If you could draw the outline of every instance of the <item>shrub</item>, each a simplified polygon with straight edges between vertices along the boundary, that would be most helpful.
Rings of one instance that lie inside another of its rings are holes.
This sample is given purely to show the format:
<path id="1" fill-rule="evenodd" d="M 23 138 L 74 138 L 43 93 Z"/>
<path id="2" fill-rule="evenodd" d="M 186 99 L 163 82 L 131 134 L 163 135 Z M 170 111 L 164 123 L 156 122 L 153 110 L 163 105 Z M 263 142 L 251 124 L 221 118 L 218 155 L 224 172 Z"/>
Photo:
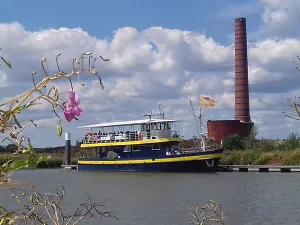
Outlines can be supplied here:
<path id="1" fill-rule="evenodd" d="M 259 150 L 263 152 L 270 152 L 276 150 L 277 147 L 276 146 L 274 141 L 266 140 L 260 140 L 257 145 L 255 149 Z"/>
<path id="2" fill-rule="evenodd" d="M 224 150 L 241 150 L 245 149 L 245 142 L 243 138 L 237 134 L 233 134 L 224 139 L 223 144 Z"/>
<path id="3" fill-rule="evenodd" d="M 283 145 L 284 150 L 294 150 L 300 147 L 299 136 L 297 134 L 293 133 L 289 135 L 287 139 Z"/>

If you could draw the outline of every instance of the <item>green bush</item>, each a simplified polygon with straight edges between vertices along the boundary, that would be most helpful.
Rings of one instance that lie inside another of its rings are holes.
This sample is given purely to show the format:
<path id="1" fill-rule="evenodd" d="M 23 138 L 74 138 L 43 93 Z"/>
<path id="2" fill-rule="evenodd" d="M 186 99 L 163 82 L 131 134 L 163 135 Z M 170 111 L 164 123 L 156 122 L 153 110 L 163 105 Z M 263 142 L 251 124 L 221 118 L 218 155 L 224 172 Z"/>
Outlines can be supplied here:
<path id="1" fill-rule="evenodd" d="M 299 136 L 296 134 L 293 133 L 289 135 L 287 139 L 283 145 L 284 150 L 294 150 L 300 147 L 300 145 Z"/>
<path id="2" fill-rule="evenodd" d="M 220 164 L 223 165 L 268 165 L 266 164 L 273 165 L 300 165 L 300 149 L 295 149 L 297 150 L 286 151 L 282 151 L 276 150 L 268 152 L 259 151 L 255 150 L 231 151 L 225 151 L 222 157 L 221 156 Z"/>
<path id="3" fill-rule="evenodd" d="M 50 157 L 50 159 L 43 161 L 39 162 L 39 165 L 38 163 L 37 168 L 56 168 L 61 167 L 62 163 L 63 165 L 63 160 L 61 159 L 54 159 L 56 158 L 52 159 Z"/>
<path id="4" fill-rule="evenodd" d="M 241 150 L 245 149 L 245 142 L 243 138 L 237 134 L 233 134 L 224 139 L 223 144 L 224 150 Z"/>
<path id="5" fill-rule="evenodd" d="M 260 140 L 257 144 L 254 149 L 257 150 L 264 152 L 269 152 L 273 151 L 277 149 L 277 147 L 274 142 L 275 141 L 265 140 Z"/>

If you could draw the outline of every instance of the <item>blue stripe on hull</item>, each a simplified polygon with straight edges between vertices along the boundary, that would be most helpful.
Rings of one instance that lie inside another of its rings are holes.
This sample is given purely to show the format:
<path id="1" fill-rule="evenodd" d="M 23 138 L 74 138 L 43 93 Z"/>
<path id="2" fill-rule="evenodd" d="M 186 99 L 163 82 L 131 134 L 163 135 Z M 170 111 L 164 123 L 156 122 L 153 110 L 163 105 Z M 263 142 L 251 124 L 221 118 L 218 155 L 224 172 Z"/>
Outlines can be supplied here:
<path id="1" fill-rule="evenodd" d="M 214 159 L 214 167 L 208 167 L 207 165 L 206 160 L 200 160 L 179 162 L 161 163 L 155 163 L 151 164 L 147 163 L 139 164 L 111 165 L 107 164 L 103 165 L 98 165 L 78 164 L 78 171 L 89 171 L 118 172 L 206 172 L 215 171 L 219 163 L 219 159 Z"/>

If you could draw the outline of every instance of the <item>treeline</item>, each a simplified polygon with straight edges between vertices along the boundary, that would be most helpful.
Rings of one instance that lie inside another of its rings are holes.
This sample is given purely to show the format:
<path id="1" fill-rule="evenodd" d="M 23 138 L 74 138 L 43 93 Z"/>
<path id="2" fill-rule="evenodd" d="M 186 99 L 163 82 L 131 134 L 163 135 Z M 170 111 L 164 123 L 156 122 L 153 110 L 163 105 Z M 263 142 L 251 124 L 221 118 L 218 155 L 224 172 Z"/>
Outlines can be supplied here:
<path id="1" fill-rule="evenodd" d="M 35 152 L 40 153 L 57 154 L 63 154 L 64 152 L 65 146 L 59 146 L 55 147 L 51 147 L 39 148 L 34 148 Z M 17 148 L 17 146 L 13 144 L 10 144 L 6 146 L 0 145 L 0 154 L 13 153 Z M 78 146 L 71 146 L 73 151 L 74 150 L 76 151 L 78 150 Z"/>

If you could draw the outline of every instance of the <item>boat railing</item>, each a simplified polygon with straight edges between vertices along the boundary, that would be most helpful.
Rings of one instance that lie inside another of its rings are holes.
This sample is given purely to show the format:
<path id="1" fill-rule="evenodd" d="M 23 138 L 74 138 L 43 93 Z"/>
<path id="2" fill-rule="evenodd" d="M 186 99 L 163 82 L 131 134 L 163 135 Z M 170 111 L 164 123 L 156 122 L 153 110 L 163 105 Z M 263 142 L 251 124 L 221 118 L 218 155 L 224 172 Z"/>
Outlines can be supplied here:
<path id="1" fill-rule="evenodd" d="M 191 148 L 181 149 L 181 152 L 184 154 L 189 154 L 206 151 L 212 151 L 218 149 L 220 149 L 221 146 L 217 144 L 213 144 L 209 145 L 206 145 L 204 150 L 199 147 L 195 147 Z"/>
<path id="2" fill-rule="evenodd" d="M 130 131 L 114 133 L 104 133 L 98 134 L 100 133 L 86 135 L 83 139 L 83 143 L 93 143 L 110 142 L 129 141 L 138 141 L 150 139 L 169 138 L 173 137 L 174 138 L 178 138 L 180 137 L 179 133 L 181 132 L 174 130 L 175 131 L 167 130 L 160 130 L 154 131 L 153 130 L 149 132 L 145 131 Z"/>

